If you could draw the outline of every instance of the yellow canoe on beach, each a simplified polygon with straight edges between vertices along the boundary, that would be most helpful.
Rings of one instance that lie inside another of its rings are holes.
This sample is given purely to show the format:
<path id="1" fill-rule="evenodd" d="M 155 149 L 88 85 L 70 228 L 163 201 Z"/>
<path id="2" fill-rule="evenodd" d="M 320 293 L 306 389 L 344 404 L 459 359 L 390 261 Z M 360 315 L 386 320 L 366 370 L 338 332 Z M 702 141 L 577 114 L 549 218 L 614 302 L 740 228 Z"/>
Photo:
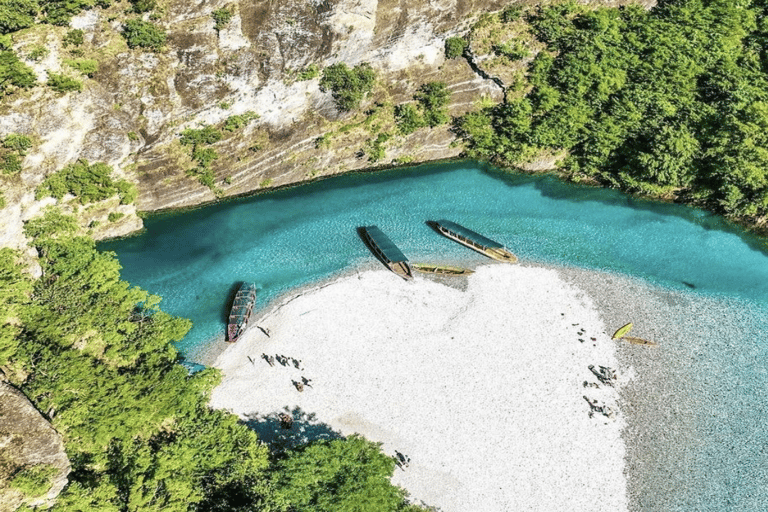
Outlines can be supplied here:
<path id="1" fill-rule="evenodd" d="M 619 328 L 613 335 L 612 338 L 614 340 L 622 338 L 632 329 L 633 325 L 631 322 Z"/>
<path id="2" fill-rule="evenodd" d="M 420 272 L 425 273 L 443 275 L 468 275 L 473 273 L 474 271 L 470 269 L 463 268 L 445 265 L 424 264 L 412 263 L 411 268 Z"/>

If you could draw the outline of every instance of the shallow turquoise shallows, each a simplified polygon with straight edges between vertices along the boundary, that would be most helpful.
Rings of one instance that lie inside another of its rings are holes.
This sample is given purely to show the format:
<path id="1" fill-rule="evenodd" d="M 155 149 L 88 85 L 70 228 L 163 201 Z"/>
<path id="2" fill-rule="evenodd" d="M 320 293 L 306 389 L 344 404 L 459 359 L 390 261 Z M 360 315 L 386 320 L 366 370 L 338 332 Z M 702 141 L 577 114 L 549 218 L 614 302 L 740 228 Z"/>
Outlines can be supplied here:
<path id="1" fill-rule="evenodd" d="M 706 212 L 680 206 L 640 201 L 612 191 L 565 184 L 549 177 L 510 176 L 469 162 L 368 174 L 348 175 L 302 186 L 185 211 L 152 215 L 145 221 L 146 231 L 138 236 L 99 244 L 101 249 L 117 252 L 126 280 L 162 297 L 164 311 L 192 319 L 195 327 L 177 347 L 191 356 L 208 343 L 223 343 L 228 302 L 240 281 L 255 282 L 259 290 L 257 308 L 295 288 L 374 261 L 356 233 L 356 226 L 377 224 L 413 262 L 477 262 L 478 255 L 436 234 L 424 221 L 450 219 L 506 245 L 523 260 L 603 270 L 629 275 L 685 294 L 695 304 L 715 304 L 677 322 L 691 334 L 689 345 L 663 348 L 664 360 L 669 359 L 669 372 L 681 376 L 674 394 L 649 385 L 649 396 L 666 404 L 665 412 L 644 430 L 657 457 L 646 465 L 659 481 L 658 495 L 633 499 L 635 509 L 647 511 L 751 511 L 768 509 L 768 430 L 762 426 L 768 414 L 768 261 L 764 242 L 744 234 Z M 687 414 L 683 432 L 678 414 Z"/>

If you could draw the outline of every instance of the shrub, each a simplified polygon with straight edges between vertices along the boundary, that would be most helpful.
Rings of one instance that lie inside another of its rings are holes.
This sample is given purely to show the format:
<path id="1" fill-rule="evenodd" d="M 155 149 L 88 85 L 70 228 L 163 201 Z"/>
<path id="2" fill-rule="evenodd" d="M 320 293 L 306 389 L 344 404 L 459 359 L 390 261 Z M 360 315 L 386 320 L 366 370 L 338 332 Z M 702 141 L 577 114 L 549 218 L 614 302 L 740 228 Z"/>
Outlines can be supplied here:
<path id="1" fill-rule="evenodd" d="M 108 215 L 108 221 L 110 222 L 114 222 L 124 217 L 125 215 L 124 213 L 120 212 L 110 212 Z"/>
<path id="2" fill-rule="evenodd" d="M 56 467 L 45 464 L 40 464 L 23 470 L 14 475 L 10 482 L 11 487 L 15 488 L 30 497 L 36 497 L 41 496 L 47 492 L 50 488 L 52 483 L 50 479 L 57 471 Z"/>
<path id="3" fill-rule="evenodd" d="M 118 194 L 121 199 L 121 203 L 126 204 L 133 201 L 136 195 L 135 185 L 125 181 L 114 181 L 111 176 L 112 168 L 104 163 L 95 163 L 91 165 L 85 160 L 79 160 L 77 163 L 71 164 L 47 177 L 37 188 L 35 196 L 38 200 L 48 196 L 60 199 L 69 193 L 76 197 L 79 203 L 85 204 L 103 200 Z"/>
<path id="4" fill-rule="evenodd" d="M 349 111 L 358 107 L 365 95 L 372 91 L 375 78 L 375 73 L 372 67 L 367 63 L 362 63 L 351 69 L 344 63 L 338 63 L 325 68 L 320 83 L 320 89 L 324 92 L 330 91 L 337 107 L 340 111 Z"/>
<path id="5" fill-rule="evenodd" d="M 248 111 L 242 114 L 230 116 L 225 122 L 223 128 L 227 131 L 231 132 L 244 127 L 252 120 L 260 118 L 258 115 L 251 111 Z"/>
<path id="6" fill-rule="evenodd" d="M 468 42 L 464 38 L 458 37 L 451 37 L 446 39 L 445 44 L 445 54 L 446 58 L 451 59 L 457 58 L 463 55 L 468 46 Z"/>
<path id="7" fill-rule="evenodd" d="M 39 11 L 39 3 L 35 0 L 0 0 L 0 34 L 5 34 L 17 31 L 32 26 Z"/>
<path id="8" fill-rule="evenodd" d="M 509 5 L 503 9 L 500 15 L 501 22 L 509 23 L 518 20 L 522 15 L 522 7 L 515 5 Z"/>
<path id="9" fill-rule="evenodd" d="M 422 106 L 424 121 L 429 126 L 434 127 L 448 122 L 449 118 L 446 111 L 445 107 L 448 103 L 450 94 L 445 83 L 441 82 L 431 82 L 421 86 L 413 98 Z"/>
<path id="10" fill-rule="evenodd" d="M 219 156 L 216 151 L 212 148 L 205 148 L 195 147 L 193 151 L 192 158 L 198 163 L 200 167 L 208 168 L 213 160 L 217 160 Z"/>
<path id="11" fill-rule="evenodd" d="M 225 8 L 221 8 L 212 12 L 211 16 L 215 22 L 215 26 L 214 27 L 217 32 L 221 30 L 227 26 L 231 20 L 233 13 L 229 9 Z"/>
<path id="12" fill-rule="evenodd" d="M 526 47 L 519 41 L 513 40 L 505 43 L 494 45 L 493 50 L 496 55 L 504 56 L 513 61 L 522 59 L 530 55 L 530 53 Z"/>
<path id="13" fill-rule="evenodd" d="M 17 88 L 29 88 L 35 85 L 36 81 L 36 77 L 33 71 L 18 59 L 12 51 L 8 50 L 6 51 L 0 51 L 0 93 L 5 94 L 10 94 Z"/>
<path id="14" fill-rule="evenodd" d="M 37 61 L 41 60 L 49 54 L 49 51 L 47 47 L 38 44 L 32 47 L 32 48 L 27 56 L 30 60 Z"/>
<path id="15" fill-rule="evenodd" d="M 141 48 L 147 48 L 155 50 L 160 50 L 166 41 L 166 33 L 161 29 L 152 23 L 137 18 L 126 21 L 123 27 L 123 35 L 130 49 Z"/>
<path id="16" fill-rule="evenodd" d="M 208 144 L 212 144 L 221 140 L 222 136 L 221 132 L 215 128 L 210 126 L 205 126 L 200 129 L 186 129 L 181 134 L 181 144 L 186 145 Z"/>
<path id="17" fill-rule="evenodd" d="M 375 139 L 369 139 L 367 142 L 365 151 L 368 156 L 369 162 L 374 163 L 384 159 L 386 152 L 384 145 L 392 136 L 381 132 Z"/>
<path id="18" fill-rule="evenodd" d="M 419 128 L 425 126 L 425 121 L 414 104 L 410 103 L 398 105 L 395 108 L 394 115 L 398 130 L 401 134 L 406 135 L 412 133 Z"/>
<path id="19" fill-rule="evenodd" d="M 145 13 L 154 10 L 156 6 L 156 0 L 130 0 L 132 5 L 132 12 L 139 14 Z"/>
<path id="20" fill-rule="evenodd" d="M 84 32 L 79 29 L 74 29 L 67 32 L 63 38 L 62 41 L 65 47 L 72 46 L 81 46 L 84 42 Z"/>
<path id="21" fill-rule="evenodd" d="M 32 141 L 28 136 L 16 134 L 9 134 L 3 139 L 2 144 L 3 148 L 10 150 L 17 151 L 21 156 L 25 155 L 26 150 L 32 146 Z"/>
<path id="22" fill-rule="evenodd" d="M 304 81 L 313 79 L 319 76 L 319 69 L 316 64 L 311 64 L 308 66 L 298 74 L 298 81 Z"/>
<path id="23" fill-rule="evenodd" d="M 48 78 L 47 85 L 56 92 L 63 93 L 74 91 L 80 92 L 82 89 L 82 83 L 78 80 L 67 76 L 63 74 L 54 73 L 48 72 Z"/>
<path id="24" fill-rule="evenodd" d="M 42 7 L 45 14 L 43 21 L 58 26 L 64 26 L 68 25 L 72 16 L 79 13 L 84 9 L 92 7 L 94 0 L 45 0 Z"/>
<path id="25" fill-rule="evenodd" d="M 94 74 L 98 71 L 98 62 L 93 59 L 64 59 L 63 62 L 74 69 L 87 76 L 92 78 Z"/>
<path id="26" fill-rule="evenodd" d="M 135 184 L 124 180 L 122 180 L 115 183 L 118 195 L 120 198 L 120 202 L 125 205 L 133 203 L 138 195 L 138 191 Z"/>

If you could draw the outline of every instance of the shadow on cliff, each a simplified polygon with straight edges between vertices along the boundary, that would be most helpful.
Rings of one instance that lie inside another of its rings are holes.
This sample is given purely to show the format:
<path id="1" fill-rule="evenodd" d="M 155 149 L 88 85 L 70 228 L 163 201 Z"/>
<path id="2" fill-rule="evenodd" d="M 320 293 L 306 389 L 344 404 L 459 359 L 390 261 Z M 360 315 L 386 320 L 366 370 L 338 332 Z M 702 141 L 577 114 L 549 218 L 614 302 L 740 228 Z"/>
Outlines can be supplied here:
<path id="1" fill-rule="evenodd" d="M 344 438 L 339 432 L 335 431 L 327 424 L 318 422 L 316 414 L 303 411 L 300 407 L 290 408 L 286 406 L 283 410 L 263 415 L 256 413 L 246 416 L 245 424 L 256 432 L 260 440 L 269 446 L 270 450 L 274 453 L 293 449 L 311 442 L 319 440 L 331 440 Z M 285 420 L 279 418 L 281 414 L 289 416 L 292 420 L 290 428 L 286 428 Z"/>

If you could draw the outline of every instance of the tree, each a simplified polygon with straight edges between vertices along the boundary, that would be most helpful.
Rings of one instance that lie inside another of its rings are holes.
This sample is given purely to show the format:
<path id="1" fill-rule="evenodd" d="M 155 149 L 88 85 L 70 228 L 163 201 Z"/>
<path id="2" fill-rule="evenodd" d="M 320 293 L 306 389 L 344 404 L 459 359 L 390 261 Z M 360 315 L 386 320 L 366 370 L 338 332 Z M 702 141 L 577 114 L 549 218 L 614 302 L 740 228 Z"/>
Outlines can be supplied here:
<path id="1" fill-rule="evenodd" d="M 325 68 L 320 83 L 320 89 L 324 92 L 330 91 L 339 110 L 344 111 L 349 111 L 357 108 L 365 96 L 372 91 L 375 78 L 375 73 L 372 67 L 367 63 L 359 64 L 351 69 L 344 63 L 338 63 Z"/>
<path id="2" fill-rule="evenodd" d="M 393 486 L 390 481 L 395 465 L 394 460 L 380 451 L 380 444 L 371 442 L 356 434 L 346 439 L 315 442 L 298 450 L 289 452 L 285 458 L 276 463 L 273 476 L 277 499 L 286 503 L 282 509 L 297 512 L 350 512 L 357 511 L 373 512 L 396 511 L 406 507 L 403 490 Z"/>
<path id="3" fill-rule="evenodd" d="M 138 18 L 126 20 L 123 26 L 123 35 L 130 49 L 141 48 L 148 48 L 154 50 L 160 50 L 165 43 L 167 37 L 165 32 L 152 23 L 144 21 Z"/>
<path id="4" fill-rule="evenodd" d="M 8 50 L 0 50 L 0 93 L 4 94 L 8 94 L 12 92 L 17 88 L 29 88 L 34 86 L 36 82 L 36 77 L 33 71 L 29 67 L 22 63 L 12 51 Z"/>
<path id="5" fill-rule="evenodd" d="M 414 96 L 414 99 L 421 105 L 423 113 L 423 117 L 426 124 L 432 127 L 447 123 L 449 119 L 446 108 L 450 97 L 450 93 L 447 88 L 446 84 L 442 82 L 431 82 L 422 85 Z"/>
<path id="6" fill-rule="evenodd" d="M 448 37 L 445 42 L 445 54 L 446 58 L 450 59 L 454 59 L 459 57 L 463 55 L 468 46 L 468 42 L 464 38 L 458 37 Z"/>
<path id="7" fill-rule="evenodd" d="M 26 28 L 32 26 L 39 11 L 39 3 L 35 0 L 0 0 L 0 34 L 5 34 Z"/>

